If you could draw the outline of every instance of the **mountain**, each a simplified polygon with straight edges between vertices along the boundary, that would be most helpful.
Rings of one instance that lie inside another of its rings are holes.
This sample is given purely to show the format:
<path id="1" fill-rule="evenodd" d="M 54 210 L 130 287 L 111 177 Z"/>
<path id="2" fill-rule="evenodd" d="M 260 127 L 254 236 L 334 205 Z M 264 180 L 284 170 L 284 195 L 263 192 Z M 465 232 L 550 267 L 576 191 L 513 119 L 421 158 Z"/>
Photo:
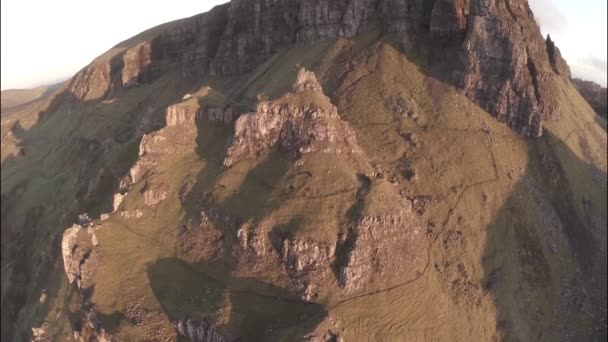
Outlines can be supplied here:
<path id="1" fill-rule="evenodd" d="M 608 95 L 607 88 L 602 88 L 601 85 L 595 83 L 590 81 L 585 81 L 577 78 L 573 78 L 572 82 L 576 87 L 581 94 L 597 113 L 605 119 L 607 119 L 608 113 Z"/>
<path id="2" fill-rule="evenodd" d="M 45 85 L 30 89 L 11 89 L 3 90 L 0 95 L 2 99 L 1 104 L 1 111 L 2 117 L 10 112 L 15 111 L 35 101 L 48 96 L 55 90 L 61 86 L 60 82 L 59 84 L 49 85 Z"/>
<path id="3" fill-rule="evenodd" d="M 314 0 L 234 0 L 203 14 L 161 25 L 121 43 L 93 61 L 49 97 L 35 100 L 37 110 L 20 110 L 2 119 L 2 341 L 370 341 L 454 340 L 579 341 L 606 339 L 607 143 L 605 125 L 571 83 L 569 69 L 552 39 L 543 37 L 526 0 Z"/>

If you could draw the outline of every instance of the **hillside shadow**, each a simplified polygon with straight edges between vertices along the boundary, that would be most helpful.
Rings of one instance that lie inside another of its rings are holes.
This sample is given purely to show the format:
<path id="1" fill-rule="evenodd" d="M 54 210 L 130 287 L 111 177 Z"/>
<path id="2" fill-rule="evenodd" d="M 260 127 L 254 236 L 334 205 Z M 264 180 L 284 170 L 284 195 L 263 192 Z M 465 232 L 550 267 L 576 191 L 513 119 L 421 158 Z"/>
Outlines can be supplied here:
<path id="1" fill-rule="evenodd" d="M 597 341 L 606 340 L 606 229 L 606 188 L 596 183 L 595 193 L 584 194 L 582 199 L 577 196 L 577 188 L 589 183 L 592 173 L 598 173 L 606 177 L 606 173 L 581 160 L 559 139 L 547 132 L 542 139 L 531 143 L 528 171 L 514 189 L 493 222 L 487 229 L 487 236 L 482 261 L 484 272 L 483 289 L 493 297 L 497 312 L 497 338 L 506 341 L 552 341 L 556 340 Z M 567 174 L 558 162 L 558 153 L 570 170 L 577 170 L 580 178 L 572 179 L 572 174 Z"/>
<path id="2" fill-rule="evenodd" d="M 148 267 L 148 275 L 153 292 L 169 318 L 174 323 L 190 320 L 204 329 L 213 329 L 231 340 L 242 341 L 261 341 L 272 340 L 281 334 L 303 335 L 326 317 L 327 313 L 322 305 L 302 302 L 297 299 L 275 295 L 286 292 L 285 290 L 253 279 L 233 278 L 226 282 L 215 279 L 204 272 L 197 270 L 198 266 L 188 264 L 178 258 L 163 258 Z M 242 285 L 266 289 L 261 293 L 249 290 Z M 234 288 L 229 284 L 239 284 L 239 288 Z M 299 322 L 305 322 L 305 326 L 297 326 Z"/>
<path id="3" fill-rule="evenodd" d="M 278 189 L 275 185 L 290 169 L 292 163 L 285 154 L 280 151 L 275 150 L 262 157 L 247 173 L 246 177 L 240 185 L 237 191 L 221 202 L 221 206 L 225 208 L 233 214 L 239 215 L 245 221 L 251 219 L 258 220 L 280 205 L 278 198 L 274 198 L 273 193 Z"/>

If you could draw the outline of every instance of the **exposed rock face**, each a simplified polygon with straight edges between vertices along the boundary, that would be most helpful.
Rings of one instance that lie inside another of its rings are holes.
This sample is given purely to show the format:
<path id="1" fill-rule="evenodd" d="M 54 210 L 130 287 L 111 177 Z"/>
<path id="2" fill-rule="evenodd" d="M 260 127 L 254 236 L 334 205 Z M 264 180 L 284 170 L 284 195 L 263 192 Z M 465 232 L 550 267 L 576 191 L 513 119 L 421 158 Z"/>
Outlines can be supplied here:
<path id="1" fill-rule="evenodd" d="M 167 126 L 190 126 L 195 127 L 196 124 L 201 117 L 201 113 L 200 109 L 196 106 L 188 105 L 179 105 L 179 104 L 168 107 L 166 115 L 166 120 Z"/>
<path id="2" fill-rule="evenodd" d="M 235 127 L 235 140 L 228 150 L 224 165 L 230 166 L 239 160 L 245 158 L 254 158 L 270 150 L 276 146 L 280 146 L 287 151 L 299 154 L 308 153 L 320 150 L 325 144 L 332 144 L 331 148 L 324 150 L 326 152 L 361 153 L 361 149 L 357 146 L 354 132 L 345 121 L 340 119 L 336 109 L 324 94 L 314 74 L 301 68 L 294 86 L 294 93 L 290 93 L 275 101 L 263 101 L 258 104 L 256 112 L 243 115 L 237 121 Z"/>
<path id="3" fill-rule="evenodd" d="M 80 320 L 82 327 L 81 331 L 74 331 L 74 340 L 81 342 L 91 341 L 108 342 L 114 342 L 117 340 L 105 331 L 96 313 L 92 307 L 90 301 L 89 303 L 87 298 L 82 306 L 82 311 L 80 316 Z"/>
<path id="4" fill-rule="evenodd" d="M 400 213 L 371 217 L 365 217 L 356 222 L 344 239 L 339 242 L 339 248 L 344 250 L 346 263 L 340 266 L 339 284 L 348 293 L 356 292 L 364 289 L 369 291 L 374 289 L 387 288 L 413 279 L 422 274 L 427 262 L 427 247 L 421 247 L 430 243 L 430 238 L 425 233 L 410 207 L 406 207 Z"/>
<path id="5" fill-rule="evenodd" d="M 132 219 L 139 219 L 143 217 L 143 213 L 141 210 L 137 209 L 138 210 L 130 211 L 123 211 L 120 213 L 122 217 L 129 220 Z"/>
<path id="6" fill-rule="evenodd" d="M 228 342 L 232 340 L 224 336 L 210 320 L 198 320 L 188 319 L 186 320 L 178 321 L 176 325 L 177 326 L 177 330 L 181 336 L 187 337 L 190 341 L 201 342 Z"/>
<path id="7" fill-rule="evenodd" d="M 291 238 L 284 238 L 282 242 L 280 251 L 283 264 L 287 266 L 287 271 L 292 281 L 292 286 L 303 300 L 308 301 L 315 301 L 319 296 L 319 292 L 324 290 L 321 284 L 325 282 L 330 273 L 330 268 L 334 259 L 335 249 L 335 245 L 318 241 L 310 240 L 303 240 Z"/>
<path id="8" fill-rule="evenodd" d="M 238 245 L 235 251 L 236 258 L 242 260 L 248 258 L 252 260 L 265 255 L 268 250 L 269 241 L 265 237 L 260 228 L 254 225 L 244 224 L 237 230 L 237 237 Z"/>
<path id="9" fill-rule="evenodd" d="M 289 282 L 289 288 L 306 301 L 313 302 L 325 294 L 321 284 L 328 283 L 330 277 L 338 276 L 339 285 L 349 294 L 360 293 L 365 290 L 387 288 L 417 277 L 424 268 L 428 259 L 424 245 L 430 242 L 409 203 L 404 201 L 400 211 L 362 218 L 353 223 L 347 236 L 336 237 L 336 241 L 322 241 L 273 232 L 266 228 L 249 224 L 242 225 L 237 232 L 237 246 L 233 252 L 237 262 L 248 265 L 254 273 L 260 274 L 267 271 L 261 265 L 281 265 Z M 325 96 L 314 74 L 302 68 L 298 73 L 292 92 L 275 101 L 260 101 L 257 113 L 245 114 L 236 121 L 235 140 L 228 150 L 224 164 L 229 166 L 244 158 L 255 158 L 277 146 L 297 154 L 346 152 L 357 156 L 357 160 L 368 160 L 357 144 L 354 133 L 347 123 L 340 119 L 336 109 Z M 402 115 L 414 115 L 409 105 L 402 100 L 396 99 L 394 104 Z M 393 255 L 395 250 L 403 251 L 397 256 Z M 277 241 L 272 242 L 272 235 Z"/>
<path id="10" fill-rule="evenodd" d="M 278 235 L 277 250 L 270 247 L 269 234 L 259 227 L 245 224 L 239 229 L 237 235 L 238 244 L 234 251 L 237 262 L 251 265 L 253 274 L 259 274 L 264 272 L 260 265 L 282 265 L 289 280 L 289 286 L 303 301 L 314 302 L 324 295 L 327 290 L 323 285 L 331 281 L 330 277 L 338 276 L 338 285 L 349 295 L 386 289 L 414 280 L 422 274 L 428 262 L 428 246 L 432 239 L 410 206 L 405 206 L 398 213 L 364 217 L 352 224 L 347 235 L 338 237 L 337 244 L 313 239 L 302 239 L 289 235 Z"/>
<path id="11" fill-rule="evenodd" d="M 599 115 L 605 118 L 608 118 L 608 97 L 607 88 L 602 88 L 600 85 L 593 82 L 583 80 L 575 78 L 572 81 L 580 93 L 596 112 Z"/>
<path id="12" fill-rule="evenodd" d="M 366 19 L 371 15 L 376 1 L 370 0 L 353 0 L 349 1 L 305 1 L 301 3 L 298 18 L 302 26 L 298 32 L 296 38 L 299 43 L 304 43 L 317 41 L 322 39 L 340 37 L 351 37 L 358 33 L 361 27 L 366 23 Z"/>
<path id="13" fill-rule="evenodd" d="M 234 250 L 234 256 L 237 262 L 247 268 L 253 274 L 260 274 L 271 271 L 275 276 L 283 272 L 287 279 L 289 289 L 303 300 L 309 302 L 314 302 L 326 289 L 322 288 L 322 284 L 326 283 L 333 276 L 331 268 L 335 257 L 335 244 L 325 241 L 319 241 L 312 239 L 303 239 L 287 235 L 279 234 L 276 238 L 276 246 L 272 246 L 268 231 L 261 227 L 245 223 L 237 230 L 237 245 Z"/>
<path id="14" fill-rule="evenodd" d="M 541 136 L 543 120 L 557 118 L 556 101 L 549 92 L 553 77 L 570 78 L 570 71 L 553 41 L 548 37 L 544 40 L 526 0 L 505 1 L 491 0 L 360 0 L 314 1 L 280 0 L 271 1 L 249 0 L 234 0 L 209 12 L 182 21 L 162 30 L 153 38 L 139 43 L 122 53 L 120 63 L 103 60 L 86 68 L 75 77 L 68 88 L 78 99 L 92 99 L 106 96 L 111 88 L 123 87 L 153 79 L 165 71 L 178 69 L 184 75 L 231 75 L 249 72 L 289 45 L 313 43 L 323 39 L 355 36 L 373 22 L 378 23 L 387 34 L 393 34 L 399 37 L 405 52 L 428 48 L 432 50 L 431 69 L 438 67 L 442 76 L 463 90 L 466 95 L 503 122 L 525 136 Z M 120 71 L 119 82 L 110 76 Z"/>
<path id="15" fill-rule="evenodd" d="M 68 86 L 68 92 L 80 100 L 92 100 L 104 97 L 110 88 L 110 82 L 111 66 L 109 61 L 99 61 L 91 64 L 76 74 L 71 80 Z"/>
<path id="16" fill-rule="evenodd" d="M 312 71 L 306 70 L 305 68 L 301 68 L 298 73 L 296 80 L 293 86 L 293 92 L 297 94 L 297 93 L 301 93 L 306 91 L 310 91 L 318 93 L 323 95 L 323 90 L 317 79 L 315 75 Z"/>
<path id="17" fill-rule="evenodd" d="M 545 43 L 526 0 L 505 1 L 475 0 L 473 1 L 437 1 L 434 7 L 431 22 L 431 37 L 436 37 L 438 42 L 445 42 L 454 49 L 446 55 L 450 59 L 457 56 L 463 65 L 456 65 L 451 61 L 440 61 L 439 65 L 447 65 L 446 70 L 452 70 L 451 81 L 463 89 L 466 95 L 495 116 L 523 135 L 536 137 L 542 134 L 542 120 L 558 118 L 556 99 L 551 94 L 551 79 L 560 74 L 569 78 L 569 71 L 557 49 L 549 39 Z M 442 44 L 434 48 L 439 54 L 445 48 Z"/>
<path id="18" fill-rule="evenodd" d="M 135 165 L 130 170 L 130 177 L 133 184 L 137 183 L 157 170 L 158 164 L 154 155 L 160 152 L 156 147 L 163 148 L 166 138 L 162 136 L 152 133 L 152 134 L 143 136 L 140 145 L 139 159 Z"/>
<path id="19" fill-rule="evenodd" d="M 166 190 L 162 189 L 162 187 L 158 187 L 155 189 L 147 189 L 143 192 L 144 202 L 147 205 L 151 207 L 155 207 L 161 202 L 167 198 L 167 194 Z"/>
<path id="20" fill-rule="evenodd" d="M 322 264 L 327 265 L 332 258 L 335 251 L 335 246 L 327 245 L 312 241 L 303 241 L 296 239 L 286 238 L 282 241 L 281 258 L 285 264 L 297 271 L 302 271 L 307 269 L 316 268 Z"/>
<path id="21" fill-rule="evenodd" d="M 116 193 L 113 198 L 113 211 L 116 211 L 119 207 L 123 200 L 125 196 L 125 194 L 120 193 Z"/>
<path id="22" fill-rule="evenodd" d="M 48 335 L 48 324 L 49 323 L 45 322 L 41 326 L 36 328 L 32 328 L 32 342 L 48 342 L 52 341 L 52 337 Z"/>
<path id="23" fill-rule="evenodd" d="M 122 70 L 122 86 L 130 86 L 135 84 L 138 82 L 138 78 L 146 67 L 151 64 L 151 54 L 152 50 L 151 43 L 147 41 L 141 43 L 130 49 L 124 54 L 123 59 L 124 66 Z"/>
<path id="24" fill-rule="evenodd" d="M 291 0 L 267 1 L 245 0 L 236 0 L 223 9 L 227 19 L 223 28 L 223 32 L 213 59 L 210 64 L 210 72 L 214 75 L 243 73 L 252 70 L 266 60 L 281 48 L 288 44 L 293 43 L 294 27 L 297 23 L 297 16 L 298 10 L 297 1 Z"/>
<path id="25" fill-rule="evenodd" d="M 70 284 L 74 284 L 78 295 L 78 323 L 79 328 L 74 331 L 74 339 L 81 342 L 94 340 L 107 342 L 114 341 L 113 337 L 104 330 L 91 302 L 89 297 L 91 292 L 87 291 L 93 284 L 93 276 L 100 261 L 100 254 L 94 249 L 98 244 L 94 231 L 93 224 L 85 213 L 85 215 L 80 215 L 79 223 L 67 229 L 64 233 L 62 241 L 62 252 L 64 263 L 64 268 Z M 38 330 L 33 333 L 44 333 L 44 330 Z"/>
<path id="26" fill-rule="evenodd" d="M 569 79 L 571 78 L 571 72 L 570 68 L 564 58 L 563 58 L 559 49 L 549 35 L 547 35 L 546 42 L 546 47 L 549 58 L 550 63 L 553 68 L 555 72 Z"/>
<path id="27" fill-rule="evenodd" d="M 449 0 L 438 0 L 432 8 L 430 22 L 430 32 L 435 40 L 443 44 L 444 47 L 457 47 L 461 44 L 467 29 L 467 18 L 469 14 L 470 0 L 464 0 L 457 1 Z"/>

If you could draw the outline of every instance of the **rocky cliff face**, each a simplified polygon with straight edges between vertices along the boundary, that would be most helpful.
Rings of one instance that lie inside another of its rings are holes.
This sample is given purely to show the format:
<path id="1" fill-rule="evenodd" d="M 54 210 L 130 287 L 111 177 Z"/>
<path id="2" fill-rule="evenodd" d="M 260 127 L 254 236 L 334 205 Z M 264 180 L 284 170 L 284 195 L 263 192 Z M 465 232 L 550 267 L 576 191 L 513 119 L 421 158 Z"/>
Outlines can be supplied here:
<path id="1" fill-rule="evenodd" d="M 70 92 L 80 99 L 91 99 L 103 97 L 114 89 L 152 80 L 170 70 L 178 71 L 185 78 L 207 75 L 235 75 L 249 72 L 288 46 L 295 44 L 311 44 L 324 39 L 351 37 L 372 26 L 378 27 L 388 35 L 396 36 L 405 52 L 430 50 L 430 70 L 439 70 L 438 75 L 460 88 L 466 95 L 503 122 L 523 135 L 539 137 L 542 133 L 542 121 L 557 118 L 556 100 L 551 94 L 552 80 L 558 77 L 569 78 L 570 72 L 556 45 L 549 37 L 545 40 L 542 36 L 526 0 L 509 1 L 501 0 L 437 0 L 429 1 L 399 0 L 361 0 L 315 1 L 281 0 L 272 1 L 236 0 L 220 6 L 207 13 L 186 19 L 111 58 L 102 59 L 80 72 L 70 84 Z"/>

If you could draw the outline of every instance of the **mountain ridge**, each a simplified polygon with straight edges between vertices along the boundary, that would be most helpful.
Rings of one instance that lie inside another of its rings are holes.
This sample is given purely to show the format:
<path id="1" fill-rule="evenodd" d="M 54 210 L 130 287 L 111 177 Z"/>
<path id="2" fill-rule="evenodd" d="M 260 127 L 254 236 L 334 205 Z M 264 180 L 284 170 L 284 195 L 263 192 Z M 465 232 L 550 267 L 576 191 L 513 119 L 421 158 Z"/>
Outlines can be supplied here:
<path id="1" fill-rule="evenodd" d="M 450 70 L 446 80 L 460 88 L 477 103 L 524 135 L 539 136 L 542 130 L 542 121 L 556 117 L 554 99 L 544 92 L 556 75 L 570 78 L 570 70 L 550 37 L 542 38 L 527 1 L 518 1 L 513 4 L 501 1 L 432 1 L 423 5 L 413 1 L 359 0 L 328 2 L 306 2 L 287 0 L 269 4 L 252 1 L 234 1 L 229 4 L 217 6 L 208 12 L 146 31 L 145 35 L 152 36 L 126 48 L 124 41 L 98 62 L 82 70 L 72 79 L 69 91 L 80 99 L 102 98 L 116 89 L 150 79 L 169 70 L 177 70 L 184 77 L 194 77 L 245 73 L 250 71 L 290 44 L 304 44 L 324 39 L 353 36 L 376 21 L 383 32 L 398 36 L 397 41 L 405 51 L 424 51 L 431 56 L 449 56 L 445 58 L 429 57 L 427 63 Z M 504 38 L 503 44 L 488 42 L 483 30 L 496 30 L 493 35 Z M 516 107 L 514 99 L 509 106 L 496 101 L 490 102 L 487 98 L 505 98 L 507 95 L 518 100 Z M 492 58 L 492 54 L 505 56 L 505 60 L 499 62 Z M 520 30 L 509 30 L 512 25 L 519 26 Z M 82 86 L 83 82 L 88 83 L 93 89 Z M 528 89 L 527 84 L 534 84 L 534 89 Z M 494 73 L 504 69 L 504 75 Z M 486 70 L 480 69 L 481 62 Z"/>

